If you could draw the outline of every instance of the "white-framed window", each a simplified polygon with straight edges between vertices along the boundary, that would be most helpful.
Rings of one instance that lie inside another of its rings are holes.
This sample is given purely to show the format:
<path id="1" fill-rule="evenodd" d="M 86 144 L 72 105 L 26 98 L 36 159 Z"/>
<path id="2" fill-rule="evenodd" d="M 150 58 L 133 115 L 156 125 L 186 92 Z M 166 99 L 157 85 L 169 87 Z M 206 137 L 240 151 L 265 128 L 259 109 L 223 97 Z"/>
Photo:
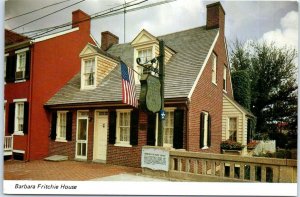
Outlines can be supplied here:
<path id="1" fill-rule="evenodd" d="M 67 111 L 58 111 L 57 114 L 57 119 L 56 130 L 57 132 L 56 141 L 66 141 L 66 135 L 67 119 Z"/>
<path id="2" fill-rule="evenodd" d="M 22 51 L 24 52 L 17 53 L 17 63 L 16 68 L 15 79 L 17 80 L 21 80 L 25 78 L 26 61 L 26 51 Z"/>
<path id="3" fill-rule="evenodd" d="M 226 91 L 227 91 L 227 68 L 224 64 L 223 73 L 223 90 Z"/>
<path id="4" fill-rule="evenodd" d="M 165 115 L 164 125 L 163 142 L 163 146 L 166 147 L 173 147 L 174 128 L 174 112 L 176 108 L 170 107 L 171 108 L 167 108 L 163 109 L 165 110 L 166 117 Z M 155 135 L 157 136 L 156 139 L 156 143 L 155 141 L 156 147 L 158 144 L 158 125 L 159 117 L 157 112 L 156 119 L 156 133 Z"/>
<path id="5" fill-rule="evenodd" d="M 122 110 L 117 110 L 117 115 L 116 134 L 116 144 L 114 145 L 127 146 L 131 146 L 130 143 L 130 125 L 131 109 L 124 109 Z"/>
<path id="6" fill-rule="evenodd" d="M 152 55 L 152 47 L 150 48 L 138 50 L 138 59 L 139 57 L 141 61 L 139 62 L 142 64 L 143 64 L 152 59 L 153 58 Z M 138 79 L 140 80 L 141 76 L 143 73 L 143 67 L 142 67 L 138 65 L 137 69 L 138 68 L 137 72 L 141 75 L 138 75 Z"/>
<path id="7" fill-rule="evenodd" d="M 24 102 L 16 102 L 15 105 L 15 115 L 14 134 L 19 135 L 23 135 L 24 133 L 23 134 L 24 120 Z"/>
<path id="8" fill-rule="evenodd" d="M 203 122 L 204 126 L 203 129 L 204 127 L 203 134 L 203 139 L 204 137 L 203 141 L 203 145 L 202 149 L 207 149 L 208 147 L 208 139 L 209 141 L 208 136 L 209 125 L 208 122 L 208 113 L 206 112 L 202 112 L 204 116 L 204 120 Z"/>
<path id="9" fill-rule="evenodd" d="M 217 57 L 215 53 L 213 53 L 212 56 L 212 83 L 217 84 Z"/>
<path id="10" fill-rule="evenodd" d="M 97 58 L 87 58 L 89 59 L 84 59 L 82 60 L 81 77 L 81 88 L 83 89 L 87 89 L 94 88 L 96 83 L 96 63 L 95 65 L 96 60 L 95 59 Z"/>
<path id="11" fill-rule="evenodd" d="M 228 139 L 232 140 L 233 141 L 237 141 L 237 117 L 230 117 L 228 121 L 229 122 L 228 131 Z"/>

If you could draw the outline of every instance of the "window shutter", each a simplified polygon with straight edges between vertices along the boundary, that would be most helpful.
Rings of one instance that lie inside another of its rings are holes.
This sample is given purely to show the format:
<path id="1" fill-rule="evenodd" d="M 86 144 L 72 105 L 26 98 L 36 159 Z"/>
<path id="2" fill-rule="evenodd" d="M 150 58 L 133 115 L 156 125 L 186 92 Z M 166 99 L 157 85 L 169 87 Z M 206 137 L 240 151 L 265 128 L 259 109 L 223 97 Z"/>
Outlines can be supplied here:
<path id="1" fill-rule="evenodd" d="M 5 81 L 8 82 L 14 82 L 15 80 L 16 63 L 16 55 L 12 55 L 14 56 L 8 56 L 7 59 L 6 72 L 6 76 Z"/>
<path id="2" fill-rule="evenodd" d="M 200 117 L 200 148 L 203 148 L 204 146 L 204 117 L 205 117 L 204 113 L 201 112 Z"/>
<path id="3" fill-rule="evenodd" d="M 66 140 L 71 141 L 72 141 L 72 112 L 67 112 L 66 117 L 67 115 L 66 126 Z"/>
<path id="4" fill-rule="evenodd" d="M 156 114 L 154 113 L 149 112 L 148 115 L 147 133 L 147 145 L 154 146 L 155 146 L 155 134 L 156 118 Z"/>
<path id="5" fill-rule="evenodd" d="M 24 119 L 23 128 L 23 132 L 24 134 L 28 134 L 28 128 L 29 114 L 29 104 L 30 103 L 26 102 L 24 104 Z"/>
<path id="6" fill-rule="evenodd" d="M 31 54 L 30 50 L 26 52 L 26 62 L 25 75 L 25 79 L 29 79 L 30 77 L 30 68 L 31 58 Z"/>
<path id="7" fill-rule="evenodd" d="M 15 116 L 15 103 L 10 103 L 9 106 L 9 113 L 8 128 L 8 132 L 9 134 L 13 134 L 14 132 Z"/>
<path id="8" fill-rule="evenodd" d="M 130 144 L 133 145 L 138 145 L 138 133 L 139 117 L 139 110 L 137 109 L 133 109 L 135 110 L 131 111 L 130 128 Z"/>
<path id="9" fill-rule="evenodd" d="M 51 122 L 52 120 L 51 125 L 51 134 L 50 136 L 52 140 L 55 140 L 56 138 L 56 131 L 57 117 L 57 112 L 55 111 L 56 112 L 52 112 L 52 118 Z"/>
<path id="10" fill-rule="evenodd" d="M 175 110 L 174 113 L 174 126 L 173 143 L 173 147 L 177 149 L 183 148 L 183 138 L 184 120 L 184 110 Z"/>
<path id="11" fill-rule="evenodd" d="M 111 144 L 115 144 L 116 136 L 116 111 L 110 111 L 109 116 L 109 143 Z"/>
<path id="12" fill-rule="evenodd" d="M 207 132 L 208 130 L 207 137 L 207 146 L 210 147 L 211 145 L 211 117 L 208 113 L 208 123 L 207 126 L 208 124 Z"/>

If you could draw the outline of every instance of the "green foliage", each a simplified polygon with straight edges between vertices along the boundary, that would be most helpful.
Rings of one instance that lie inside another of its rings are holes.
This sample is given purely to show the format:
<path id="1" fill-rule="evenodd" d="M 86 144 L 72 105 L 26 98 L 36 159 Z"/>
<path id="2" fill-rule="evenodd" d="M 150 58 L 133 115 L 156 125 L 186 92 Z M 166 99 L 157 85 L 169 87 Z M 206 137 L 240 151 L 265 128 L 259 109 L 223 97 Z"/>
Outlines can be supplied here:
<path id="1" fill-rule="evenodd" d="M 267 133 L 269 134 L 279 132 L 277 125 L 278 122 L 283 122 L 288 123 L 288 132 L 297 135 L 297 97 L 296 68 L 294 61 L 297 56 L 296 50 L 284 47 L 280 48 L 273 43 L 269 44 L 265 42 L 253 42 L 247 45 L 238 41 L 237 41 L 232 45 L 230 61 L 232 66 L 232 72 L 243 71 L 248 73 L 250 80 L 250 93 L 251 97 L 250 102 L 250 110 L 257 117 L 256 128 L 256 133 Z M 232 81 L 234 94 L 243 95 L 248 95 L 245 93 L 240 93 L 240 84 L 234 84 L 243 81 L 234 76 Z M 247 98 L 241 99 L 237 97 L 239 103 L 247 108 Z M 242 72 L 234 74 L 243 75 Z"/>
<path id="2" fill-rule="evenodd" d="M 241 70 L 239 71 L 234 71 L 231 76 L 234 96 L 235 100 L 240 104 L 247 109 L 250 109 L 251 97 L 251 84 L 249 75 L 247 71 L 245 70 Z"/>
<path id="3" fill-rule="evenodd" d="M 222 141 L 220 145 L 221 149 L 228 150 L 240 150 L 244 148 L 244 146 L 240 143 L 235 141 L 229 140 L 225 140 L 227 141 Z"/>

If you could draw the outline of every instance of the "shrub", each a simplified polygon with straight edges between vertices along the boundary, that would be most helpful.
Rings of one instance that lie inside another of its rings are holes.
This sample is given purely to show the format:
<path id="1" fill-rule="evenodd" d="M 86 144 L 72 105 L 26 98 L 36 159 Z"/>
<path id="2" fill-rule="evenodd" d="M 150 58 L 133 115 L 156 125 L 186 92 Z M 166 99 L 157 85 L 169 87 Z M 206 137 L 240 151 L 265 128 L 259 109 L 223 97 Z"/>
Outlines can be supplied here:
<path id="1" fill-rule="evenodd" d="M 235 141 L 229 140 L 225 140 L 227 141 L 222 141 L 220 145 L 221 149 L 230 150 L 240 150 L 244 148 L 244 146 L 240 143 Z"/>

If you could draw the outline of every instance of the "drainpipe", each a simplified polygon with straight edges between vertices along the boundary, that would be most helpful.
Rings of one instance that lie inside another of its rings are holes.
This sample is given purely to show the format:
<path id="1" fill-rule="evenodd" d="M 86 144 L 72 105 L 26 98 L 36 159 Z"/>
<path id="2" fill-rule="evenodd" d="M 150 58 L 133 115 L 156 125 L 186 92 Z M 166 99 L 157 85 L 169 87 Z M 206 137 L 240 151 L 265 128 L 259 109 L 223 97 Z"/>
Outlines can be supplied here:
<path id="1" fill-rule="evenodd" d="M 32 98 L 33 80 L 33 76 L 34 54 L 34 45 L 32 41 L 30 42 L 31 46 L 30 48 L 31 52 L 30 71 L 30 78 L 29 97 L 29 110 L 28 125 L 27 148 L 26 161 L 29 161 L 30 159 L 30 151 L 31 133 L 31 126 L 32 108 Z"/>

